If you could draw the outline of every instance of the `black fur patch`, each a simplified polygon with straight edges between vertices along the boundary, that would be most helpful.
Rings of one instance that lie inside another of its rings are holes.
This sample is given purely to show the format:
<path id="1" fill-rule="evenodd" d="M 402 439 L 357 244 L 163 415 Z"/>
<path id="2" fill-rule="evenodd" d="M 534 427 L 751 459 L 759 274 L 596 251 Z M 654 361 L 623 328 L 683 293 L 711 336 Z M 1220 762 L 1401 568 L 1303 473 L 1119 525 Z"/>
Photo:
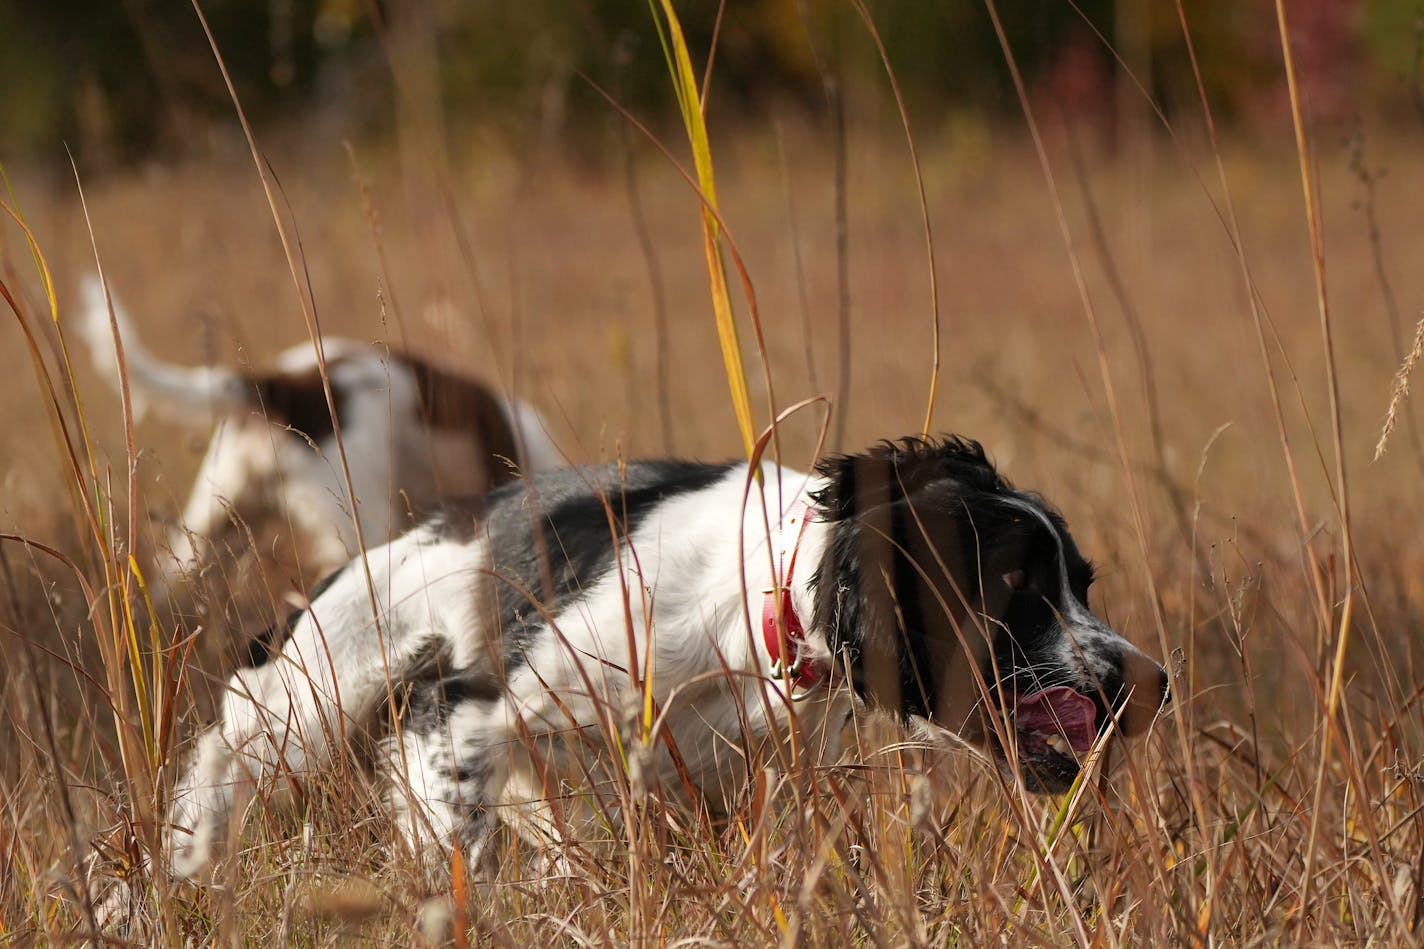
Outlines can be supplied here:
<path id="1" fill-rule="evenodd" d="M 530 638 L 544 625 L 546 615 L 554 615 L 613 568 L 615 545 L 634 533 L 646 515 L 662 502 L 679 495 L 703 489 L 725 478 L 735 465 L 669 461 L 649 461 L 626 464 L 563 468 L 498 488 L 478 503 L 447 507 L 443 515 L 431 522 L 444 536 L 463 539 L 476 529 L 489 540 L 498 619 L 507 648 L 506 665 L 522 663 Z"/>
<path id="2" fill-rule="evenodd" d="M 270 374 L 255 381 L 258 406 L 269 419 L 276 424 L 287 426 L 318 444 L 334 434 L 334 427 L 320 373 L 316 366 L 300 373 L 283 372 Z M 345 393 L 340 386 L 332 384 L 332 398 L 338 420 L 344 417 Z M 332 367 L 338 360 L 329 360 L 328 367 Z"/>
<path id="3" fill-rule="evenodd" d="M 293 609 L 283 620 L 273 624 L 249 641 L 245 650 L 241 667 L 256 668 L 263 666 L 282 650 L 301 616 L 306 612 L 306 607 Z M 311 587 L 305 594 L 308 602 L 313 602 L 332 585 L 345 569 L 344 567 L 329 574 Z"/>
<path id="4" fill-rule="evenodd" d="M 449 641 L 442 637 L 434 637 L 417 652 L 414 660 L 402 672 L 402 687 L 408 695 L 402 717 L 407 727 L 419 734 L 431 734 L 443 730 L 448 722 L 451 708 L 465 701 L 492 702 L 500 698 L 502 690 L 498 679 L 488 672 L 453 667 Z"/>

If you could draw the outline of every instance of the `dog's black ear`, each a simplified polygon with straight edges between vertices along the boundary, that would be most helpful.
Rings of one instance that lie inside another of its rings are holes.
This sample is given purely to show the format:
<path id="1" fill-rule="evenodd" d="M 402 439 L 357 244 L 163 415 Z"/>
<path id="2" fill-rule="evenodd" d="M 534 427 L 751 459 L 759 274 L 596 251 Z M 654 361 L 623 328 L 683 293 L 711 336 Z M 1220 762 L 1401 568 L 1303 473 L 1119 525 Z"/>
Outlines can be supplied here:
<path id="1" fill-rule="evenodd" d="M 828 456 L 817 464 L 815 472 L 827 480 L 814 497 L 823 519 L 829 521 L 843 520 L 876 505 L 909 495 L 934 482 L 953 481 L 966 493 L 999 493 L 1012 490 L 1007 481 L 1000 476 L 977 441 L 952 434 L 936 439 L 912 436 L 895 441 L 883 441 L 860 453 Z"/>
<path id="2" fill-rule="evenodd" d="M 838 521 L 847 519 L 852 516 L 856 508 L 857 470 L 862 455 L 837 454 L 824 457 L 816 463 L 815 472 L 825 479 L 825 484 L 811 495 L 821 518 L 826 521 Z"/>

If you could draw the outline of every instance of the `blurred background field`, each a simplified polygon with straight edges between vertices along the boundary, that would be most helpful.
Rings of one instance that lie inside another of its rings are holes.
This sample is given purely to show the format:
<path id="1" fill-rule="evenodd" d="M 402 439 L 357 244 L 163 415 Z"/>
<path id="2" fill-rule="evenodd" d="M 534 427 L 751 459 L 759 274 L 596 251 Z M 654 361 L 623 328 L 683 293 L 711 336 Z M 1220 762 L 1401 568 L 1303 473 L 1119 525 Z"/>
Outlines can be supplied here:
<path id="1" fill-rule="evenodd" d="M 1001 11 L 1064 210 L 1065 236 L 988 14 L 978 3 L 869 5 L 908 111 L 931 223 L 943 357 L 933 427 L 978 437 L 1009 476 L 1058 504 L 1103 575 L 1094 604 L 1131 638 L 1170 660 L 1184 739 L 1160 738 L 1132 774 L 1136 836 L 1082 846 L 1102 875 L 1077 869 L 1100 909 L 1042 903 L 969 912 L 923 880 L 981 868 L 982 835 L 913 852 L 914 900 L 876 881 L 857 940 L 883 912 L 889 944 L 996 933 L 1012 943 L 1074 939 L 1074 913 L 1108 927 L 1104 943 L 1142 938 L 1347 940 L 1374 931 L 1412 939 L 1424 869 L 1418 866 L 1424 597 L 1424 438 L 1407 401 L 1383 459 L 1371 460 L 1397 371 L 1424 310 L 1424 6 L 1403 0 L 1286 3 L 1321 219 L 1356 570 L 1344 569 L 1326 355 L 1275 9 L 1268 4 L 1039 4 Z M 641 3 L 374 4 L 278 0 L 204 5 L 301 242 L 301 261 L 324 332 L 388 341 L 509 387 L 541 408 L 571 460 L 674 454 L 716 459 L 740 453 L 708 298 L 695 194 L 671 162 L 691 167 L 651 15 Z M 180 362 L 265 363 L 306 336 L 299 300 L 246 144 L 192 9 L 139 3 L 26 5 L 0 0 L 0 148 L 16 208 L 54 272 L 60 323 L 95 255 L 78 188 L 106 276 L 157 352 Z M 918 430 L 929 394 L 934 306 L 914 167 L 882 62 L 855 6 L 830 0 L 750 0 L 723 11 L 707 106 L 723 220 L 753 282 L 779 407 L 834 390 L 849 359 L 841 449 Z M 32 938 L 78 924 L 78 909 L 47 894 L 45 872 L 124 814 L 92 632 L 73 578 L 23 546 L 6 543 L 0 653 L 34 642 L 32 675 L 0 681 L 3 924 Z M 11 356 L 0 390 L 0 530 L 55 546 L 92 568 L 18 320 L 0 322 L 0 351 Z M 145 419 L 136 429 L 142 524 L 177 512 L 207 434 Z M 1358 595 L 1345 675 L 1347 735 L 1329 751 L 1321 810 L 1311 800 L 1323 747 L 1322 709 L 1348 576 Z M 119 404 L 79 358 L 77 387 L 122 508 L 125 448 Z M 30 326 L 45 327 L 48 306 L 21 231 L 9 220 L 0 232 L 3 277 Z M 658 881 L 699 898 L 667 911 L 669 931 L 726 939 L 711 895 Z M 502 891 L 486 904 L 489 939 L 539 930 L 535 911 Z M 677 4 L 695 56 L 705 57 L 720 18 L 714 2 Z M 174 623 L 252 627 L 267 611 L 200 603 Z M 255 883 L 226 923 L 252 934 L 278 892 Z M 1008 857 L 981 884 L 1013 904 L 1029 863 Z M 818 425 L 807 416 L 787 426 L 786 461 L 809 465 Z M 737 298 L 758 420 L 769 418 L 745 300 Z M 539 890 L 551 914 L 588 899 L 619 934 L 628 921 L 593 896 Z M 389 896 L 395 921 L 370 938 L 400 943 L 414 896 Z M 1268 359 L 1298 476 L 1299 507 L 1268 389 Z M 1308 902 L 1302 862 L 1312 846 L 1328 877 Z M 1194 79 L 1182 21 L 1195 44 L 1215 141 Z M 617 869 L 583 884 L 617 900 Z M 672 157 L 656 148 L 598 89 L 644 123 Z M 1150 881 L 1131 880 L 1133 853 L 1155 868 Z M 1253 296 L 1264 318 L 1265 359 L 1252 318 Z M 839 930 L 798 922 L 813 943 Z M 886 825 L 909 804 L 887 792 Z M 397 891 L 379 862 L 360 871 Z M 46 716 L 60 736 L 54 748 L 39 739 Z M 997 814 L 989 781 L 974 805 Z"/>

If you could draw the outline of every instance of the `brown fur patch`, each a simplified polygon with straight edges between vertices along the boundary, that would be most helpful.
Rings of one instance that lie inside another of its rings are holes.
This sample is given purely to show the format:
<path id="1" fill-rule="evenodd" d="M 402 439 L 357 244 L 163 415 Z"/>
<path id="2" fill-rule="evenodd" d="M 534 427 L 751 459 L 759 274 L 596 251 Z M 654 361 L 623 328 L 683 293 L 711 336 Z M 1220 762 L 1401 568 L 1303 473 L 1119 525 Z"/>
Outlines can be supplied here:
<path id="1" fill-rule="evenodd" d="M 427 426 L 433 430 L 469 431 L 474 433 L 486 453 L 495 458 L 518 461 L 518 445 L 500 400 L 489 388 L 470 379 L 447 372 L 417 360 L 411 360 L 409 364 L 417 383 L 422 414 Z M 504 465 L 496 462 L 491 468 L 491 487 L 511 479 L 514 473 Z"/>
<path id="2" fill-rule="evenodd" d="M 284 372 L 267 374 L 254 380 L 258 405 L 271 422 L 286 425 L 315 442 L 319 442 L 331 436 L 335 432 L 319 369 L 314 366 L 301 372 Z M 333 402 L 338 419 L 343 415 L 344 394 L 339 386 L 332 386 Z M 328 368 L 336 364 L 339 360 L 328 360 Z"/>

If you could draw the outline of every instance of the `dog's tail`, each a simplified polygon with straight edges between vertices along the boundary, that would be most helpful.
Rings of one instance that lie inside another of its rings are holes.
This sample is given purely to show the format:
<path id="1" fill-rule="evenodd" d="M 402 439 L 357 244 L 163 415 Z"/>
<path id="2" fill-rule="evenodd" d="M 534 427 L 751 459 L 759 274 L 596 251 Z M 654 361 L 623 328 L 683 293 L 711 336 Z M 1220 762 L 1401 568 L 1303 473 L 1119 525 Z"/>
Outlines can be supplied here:
<path id="1" fill-rule="evenodd" d="M 136 418 L 151 404 L 174 421 L 208 424 L 214 414 L 236 413 L 250 407 L 254 400 L 253 390 L 236 371 L 218 367 L 183 367 L 163 361 L 147 350 L 123 307 L 107 293 L 104 283 L 96 273 L 83 278 L 79 290 L 81 312 L 77 328 L 87 343 L 95 369 L 118 387 L 121 373 L 116 337 L 122 344 L 123 359 Z"/>

